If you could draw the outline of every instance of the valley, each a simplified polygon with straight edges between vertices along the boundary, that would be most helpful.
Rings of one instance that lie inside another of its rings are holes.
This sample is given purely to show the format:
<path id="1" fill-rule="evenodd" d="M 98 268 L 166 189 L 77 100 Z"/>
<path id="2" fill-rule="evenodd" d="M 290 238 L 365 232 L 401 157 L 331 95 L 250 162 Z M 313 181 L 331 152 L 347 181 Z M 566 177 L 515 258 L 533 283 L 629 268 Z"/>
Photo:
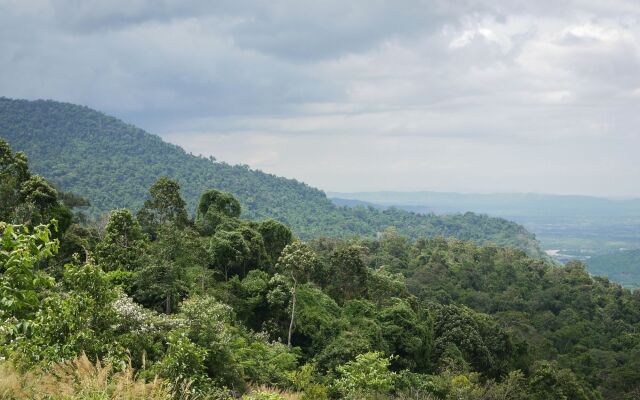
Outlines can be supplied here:
<path id="1" fill-rule="evenodd" d="M 422 214 L 434 213 L 440 215 L 470 211 L 500 217 L 519 223 L 533 233 L 540 242 L 543 250 L 557 260 L 564 263 L 573 260 L 583 261 L 589 266 L 591 257 L 605 258 L 609 256 L 614 257 L 628 250 L 640 249 L 640 199 L 610 199 L 582 196 L 543 195 L 535 194 L 470 194 L 427 192 L 391 192 L 335 193 L 329 192 L 328 195 L 336 204 L 350 206 L 359 204 L 384 209 L 394 207 Z M 623 267 L 618 262 L 618 270 L 610 274 L 600 267 L 596 270 L 598 275 L 604 275 L 631 288 L 640 287 L 640 265 L 633 262 Z M 624 282 L 619 279 L 620 267 L 624 270 Z"/>

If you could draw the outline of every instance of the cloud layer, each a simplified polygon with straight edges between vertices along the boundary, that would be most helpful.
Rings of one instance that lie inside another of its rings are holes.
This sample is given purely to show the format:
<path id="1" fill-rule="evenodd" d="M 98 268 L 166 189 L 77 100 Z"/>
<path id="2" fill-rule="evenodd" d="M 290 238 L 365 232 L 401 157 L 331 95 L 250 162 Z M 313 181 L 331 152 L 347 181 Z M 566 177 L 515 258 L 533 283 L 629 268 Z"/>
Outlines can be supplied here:
<path id="1" fill-rule="evenodd" d="M 454 1 L 236 1 L 119 0 L 103 1 L 56 0 L 0 0 L 0 95 L 23 98 L 47 98 L 89 105 L 137 124 L 193 152 L 295 178 L 327 190 L 430 190 L 499 192 L 518 191 L 640 196 L 640 112 L 640 5 L 634 1 L 496 1 L 492 2 Z"/>

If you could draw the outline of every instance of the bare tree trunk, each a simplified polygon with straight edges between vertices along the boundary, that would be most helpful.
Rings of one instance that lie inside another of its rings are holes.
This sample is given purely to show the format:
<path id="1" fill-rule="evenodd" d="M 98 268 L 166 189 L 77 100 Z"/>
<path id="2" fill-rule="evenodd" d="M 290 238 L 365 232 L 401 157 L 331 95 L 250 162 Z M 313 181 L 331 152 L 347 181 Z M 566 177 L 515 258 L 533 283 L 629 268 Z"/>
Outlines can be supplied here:
<path id="1" fill-rule="evenodd" d="M 170 314 L 171 308 L 171 297 L 170 293 L 167 293 L 165 303 L 165 312 L 166 314 Z"/>
<path id="2" fill-rule="evenodd" d="M 296 279 L 292 276 L 294 283 L 292 290 L 292 306 L 291 317 L 288 334 L 288 347 L 291 347 L 291 341 L 294 322 L 295 311 L 296 305 L 296 289 L 297 283 Z"/>

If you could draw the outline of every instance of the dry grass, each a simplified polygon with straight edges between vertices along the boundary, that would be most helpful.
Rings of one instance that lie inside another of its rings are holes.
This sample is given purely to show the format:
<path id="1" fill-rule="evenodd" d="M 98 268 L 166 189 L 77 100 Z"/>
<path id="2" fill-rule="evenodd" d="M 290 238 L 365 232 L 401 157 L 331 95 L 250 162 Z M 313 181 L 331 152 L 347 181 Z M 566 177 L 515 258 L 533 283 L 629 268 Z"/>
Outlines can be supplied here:
<path id="1" fill-rule="evenodd" d="M 251 387 L 249 391 L 245 396 L 249 398 L 254 394 L 269 394 L 281 396 L 280 397 L 285 400 L 300 400 L 302 396 L 298 393 L 285 391 L 275 388 L 273 388 L 262 385 L 263 386 L 259 386 Z"/>
<path id="2" fill-rule="evenodd" d="M 10 364 L 6 363 L 0 364 L 0 400 L 19 399 L 56 400 L 61 399 L 108 400 L 133 400 L 137 399 L 168 400 L 172 398 L 169 388 L 159 379 L 149 383 L 137 378 L 132 368 L 128 367 L 121 371 L 116 371 L 108 364 L 93 363 L 84 355 L 72 361 L 55 365 L 49 368 L 23 373 L 19 372 Z"/>

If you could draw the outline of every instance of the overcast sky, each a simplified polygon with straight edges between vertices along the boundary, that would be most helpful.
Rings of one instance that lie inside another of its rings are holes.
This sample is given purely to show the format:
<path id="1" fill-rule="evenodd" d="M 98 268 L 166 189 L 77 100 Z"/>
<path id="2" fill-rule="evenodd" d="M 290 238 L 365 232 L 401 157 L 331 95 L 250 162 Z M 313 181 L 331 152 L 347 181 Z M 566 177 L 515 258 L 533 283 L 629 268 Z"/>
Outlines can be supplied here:
<path id="1" fill-rule="evenodd" d="M 87 105 L 135 124 L 191 151 L 304 181 L 327 191 L 394 190 L 428 190 L 474 192 L 534 192 L 588 194 L 613 196 L 640 195 L 640 1 L 507 0 L 503 1 L 317 1 L 41 0 L 0 0 L 0 95 L 16 98 L 47 98 Z"/>

